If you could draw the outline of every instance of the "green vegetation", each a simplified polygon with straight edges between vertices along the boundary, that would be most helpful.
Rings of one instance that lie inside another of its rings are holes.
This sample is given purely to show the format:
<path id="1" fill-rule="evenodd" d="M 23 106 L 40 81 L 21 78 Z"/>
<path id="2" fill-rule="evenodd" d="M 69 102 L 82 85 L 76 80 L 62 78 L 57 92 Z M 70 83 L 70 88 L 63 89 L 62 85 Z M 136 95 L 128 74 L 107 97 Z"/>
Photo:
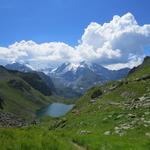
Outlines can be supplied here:
<path id="1" fill-rule="evenodd" d="M 141 77 L 150 73 L 150 56 L 146 56 L 148 57 L 145 57 L 144 62 L 145 63 L 143 63 L 137 67 L 136 67 L 131 70 L 128 78 L 133 79 Z"/>
<path id="2" fill-rule="evenodd" d="M 21 129 L 0 129 L 0 149 L 3 150 L 75 150 L 75 148 L 70 142 L 67 138 L 63 138 L 62 136 L 55 134 L 54 134 L 51 132 L 49 132 L 43 128 L 43 129 L 36 127 L 27 127 L 29 128 Z"/>
<path id="3" fill-rule="evenodd" d="M 104 85 L 100 87 L 95 87 L 86 92 L 85 95 L 80 98 L 73 110 L 64 117 L 60 118 L 53 119 L 48 117 L 42 119 L 40 124 L 35 126 L 13 129 L 15 128 L 6 128 L 0 129 L 0 144 L 2 150 L 21 150 L 25 149 L 32 150 L 44 150 L 48 149 L 53 150 L 110 150 L 150 150 L 150 77 L 149 79 L 150 71 L 150 58 L 146 58 L 143 64 L 138 67 L 134 70 L 132 70 L 127 78 L 121 81 L 113 81 Z M 146 74 L 147 78 L 143 78 Z"/>
<path id="4" fill-rule="evenodd" d="M 10 112 L 15 114 L 23 118 L 30 119 L 34 117 L 35 117 L 35 113 L 37 109 L 41 108 L 41 106 L 44 106 L 54 101 L 55 97 L 53 96 L 45 96 L 48 94 L 41 91 L 47 91 L 49 90 L 51 92 L 49 89 L 41 79 L 39 76 L 34 73 L 23 73 L 15 71 L 10 71 L 4 68 L 5 67 L 0 67 L 0 105 L 2 109 L 3 107 L 2 111 L 6 112 Z M 35 87 L 37 86 L 38 88 Z"/>
<path id="5" fill-rule="evenodd" d="M 53 95 L 52 94 L 50 88 L 49 89 L 45 82 L 43 82 L 42 78 L 35 72 L 36 73 L 32 72 L 30 73 L 18 73 L 18 74 L 20 77 L 34 88 L 42 93 L 47 96 Z"/>

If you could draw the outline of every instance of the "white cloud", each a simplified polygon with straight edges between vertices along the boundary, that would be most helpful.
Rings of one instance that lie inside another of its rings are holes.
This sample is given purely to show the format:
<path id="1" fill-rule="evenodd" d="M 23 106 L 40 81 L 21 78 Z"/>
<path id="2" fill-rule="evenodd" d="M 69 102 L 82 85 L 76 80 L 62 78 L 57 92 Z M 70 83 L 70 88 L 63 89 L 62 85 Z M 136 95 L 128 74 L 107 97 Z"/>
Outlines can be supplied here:
<path id="1" fill-rule="evenodd" d="M 134 56 L 134 58 L 130 59 L 130 61 L 126 63 L 118 63 L 106 65 L 105 67 L 112 70 L 113 68 L 113 70 L 117 70 L 121 68 L 127 68 L 125 67 L 132 68 L 135 66 L 137 66 L 142 62 L 143 58 L 144 57 L 138 57 Z"/>
<path id="2" fill-rule="evenodd" d="M 121 17 L 119 16 L 114 16 L 112 20 L 108 23 L 103 23 L 105 24 L 101 25 L 97 23 L 92 23 L 86 28 L 84 33 L 82 37 L 81 44 L 89 45 L 93 48 L 92 50 L 96 53 L 97 59 L 94 60 L 98 62 L 100 63 L 100 64 L 112 66 L 118 64 L 122 64 L 123 67 L 126 64 L 130 64 L 135 65 L 133 64 L 133 60 L 132 58 L 142 58 L 144 54 L 143 49 L 145 45 L 150 44 L 150 25 L 146 25 L 142 26 L 138 25 L 134 17 L 131 13 L 128 13 Z M 137 65 L 137 63 L 134 64 Z"/>
<path id="3" fill-rule="evenodd" d="M 3 64 L 15 61 L 23 63 L 27 63 L 34 67 L 41 66 L 39 67 L 44 67 L 48 65 L 57 65 L 61 63 L 66 61 L 77 62 L 84 60 L 89 61 L 93 61 L 112 69 L 118 69 L 124 67 L 132 67 L 139 64 L 142 60 L 144 56 L 144 52 L 143 51 L 145 46 L 150 44 L 150 24 L 141 26 L 138 24 L 134 17 L 130 12 L 121 17 L 119 16 L 114 16 L 112 20 L 108 23 L 105 23 L 102 25 L 95 22 L 90 23 L 84 32 L 81 38 L 80 43 L 76 47 L 72 47 L 64 43 L 60 42 L 56 42 L 44 43 L 38 44 L 32 41 L 25 41 L 17 42 L 7 47 L 0 47 L 0 63 Z"/>
<path id="4" fill-rule="evenodd" d="M 2 57 L 0 57 L 0 59 L 4 58 L 6 60 L 10 62 L 14 62 L 14 61 L 22 63 L 27 63 L 34 67 L 44 67 L 48 65 L 51 65 L 61 63 L 64 61 L 67 61 L 72 59 L 73 55 L 75 59 L 76 55 L 75 49 L 64 43 L 58 42 L 54 42 L 38 44 L 32 41 L 20 41 L 22 42 L 17 42 L 7 48 L 0 48 L 0 54 L 3 53 L 4 53 Z"/>

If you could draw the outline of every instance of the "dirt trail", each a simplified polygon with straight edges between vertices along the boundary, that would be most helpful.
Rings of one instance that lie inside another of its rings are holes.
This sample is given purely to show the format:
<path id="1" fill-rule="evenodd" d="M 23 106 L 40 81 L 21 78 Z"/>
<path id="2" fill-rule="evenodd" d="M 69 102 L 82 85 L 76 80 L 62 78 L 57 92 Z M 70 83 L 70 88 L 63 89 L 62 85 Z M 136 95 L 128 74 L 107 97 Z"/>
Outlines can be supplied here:
<path id="1" fill-rule="evenodd" d="M 78 150 L 88 150 L 77 143 L 73 142 L 71 142 L 77 149 Z"/>

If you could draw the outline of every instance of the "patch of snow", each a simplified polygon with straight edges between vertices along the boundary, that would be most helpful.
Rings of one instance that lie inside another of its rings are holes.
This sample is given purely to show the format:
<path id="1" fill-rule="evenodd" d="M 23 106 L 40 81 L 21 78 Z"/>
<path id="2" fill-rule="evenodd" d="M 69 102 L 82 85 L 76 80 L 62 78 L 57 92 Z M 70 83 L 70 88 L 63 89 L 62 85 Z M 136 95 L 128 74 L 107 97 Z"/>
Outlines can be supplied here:
<path id="1" fill-rule="evenodd" d="M 52 69 L 49 73 L 56 73 L 54 72 L 58 69 L 56 68 Z"/>
<path id="2" fill-rule="evenodd" d="M 76 64 L 70 63 L 65 69 L 64 71 L 71 71 L 76 72 L 77 68 L 78 70 L 79 64 Z"/>
<path id="3" fill-rule="evenodd" d="M 34 69 L 31 65 L 28 64 L 25 64 L 25 66 L 29 68 L 34 71 L 35 71 L 35 67 Z"/>

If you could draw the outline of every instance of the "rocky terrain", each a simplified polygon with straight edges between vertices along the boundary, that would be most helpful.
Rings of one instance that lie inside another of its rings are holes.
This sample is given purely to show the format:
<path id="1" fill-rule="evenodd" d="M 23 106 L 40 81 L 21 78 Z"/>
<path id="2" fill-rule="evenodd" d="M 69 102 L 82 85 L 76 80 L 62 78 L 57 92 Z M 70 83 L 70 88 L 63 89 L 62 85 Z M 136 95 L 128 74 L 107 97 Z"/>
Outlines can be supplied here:
<path id="1" fill-rule="evenodd" d="M 26 124 L 25 120 L 22 119 L 15 115 L 11 113 L 5 112 L 1 112 L 0 110 L 0 127 L 22 127 L 27 125 L 27 122 Z"/>

